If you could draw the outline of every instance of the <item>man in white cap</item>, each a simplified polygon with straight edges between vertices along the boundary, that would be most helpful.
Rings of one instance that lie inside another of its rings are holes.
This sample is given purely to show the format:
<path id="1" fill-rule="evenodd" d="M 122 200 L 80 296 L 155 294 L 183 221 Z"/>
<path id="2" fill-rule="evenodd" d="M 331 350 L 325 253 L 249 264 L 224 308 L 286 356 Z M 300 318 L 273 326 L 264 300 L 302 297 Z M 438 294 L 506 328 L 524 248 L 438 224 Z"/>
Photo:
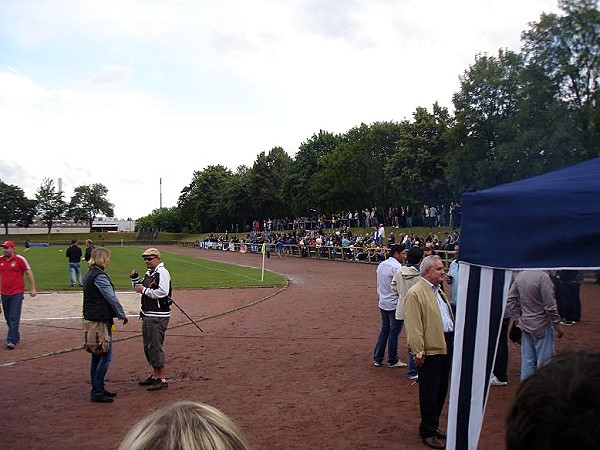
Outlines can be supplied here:
<path id="1" fill-rule="evenodd" d="M 138 383 L 143 386 L 148 386 L 147 390 L 152 391 L 163 389 L 168 387 L 165 371 L 165 359 L 163 349 L 164 340 L 170 317 L 171 294 L 172 290 L 170 273 L 165 267 L 158 249 L 154 248 L 148 248 L 143 252 L 142 256 L 147 268 L 144 278 L 140 283 L 138 275 L 135 271 L 130 274 L 135 292 L 141 293 L 141 311 L 144 352 L 148 362 L 153 369 L 153 374 Z"/>
<path id="2" fill-rule="evenodd" d="M 0 292 L 2 307 L 8 327 L 6 347 L 12 351 L 20 339 L 19 327 L 25 288 L 23 277 L 24 273 L 28 277 L 31 297 L 35 297 L 37 294 L 33 273 L 27 259 L 15 253 L 15 245 L 13 241 L 6 241 L 2 243 L 3 254 L 0 258 Z"/>

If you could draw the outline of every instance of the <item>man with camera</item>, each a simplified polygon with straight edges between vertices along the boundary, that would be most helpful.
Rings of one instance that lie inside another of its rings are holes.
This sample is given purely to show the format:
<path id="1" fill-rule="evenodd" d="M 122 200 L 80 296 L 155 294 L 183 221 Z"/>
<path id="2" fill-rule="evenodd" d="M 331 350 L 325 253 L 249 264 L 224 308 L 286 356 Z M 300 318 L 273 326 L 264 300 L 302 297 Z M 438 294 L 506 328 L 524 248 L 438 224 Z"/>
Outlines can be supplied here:
<path id="1" fill-rule="evenodd" d="M 140 316 L 142 320 L 142 328 L 144 351 L 147 360 L 153 370 L 152 375 L 138 383 L 143 386 L 148 386 L 147 390 L 154 391 L 169 387 L 165 374 L 165 361 L 163 349 L 164 340 L 170 317 L 171 294 L 172 290 L 170 273 L 165 267 L 158 249 L 154 248 L 148 248 L 143 252 L 142 256 L 147 268 L 144 278 L 140 281 L 138 273 L 134 270 L 130 274 L 134 290 L 141 294 L 141 307 Z"/>

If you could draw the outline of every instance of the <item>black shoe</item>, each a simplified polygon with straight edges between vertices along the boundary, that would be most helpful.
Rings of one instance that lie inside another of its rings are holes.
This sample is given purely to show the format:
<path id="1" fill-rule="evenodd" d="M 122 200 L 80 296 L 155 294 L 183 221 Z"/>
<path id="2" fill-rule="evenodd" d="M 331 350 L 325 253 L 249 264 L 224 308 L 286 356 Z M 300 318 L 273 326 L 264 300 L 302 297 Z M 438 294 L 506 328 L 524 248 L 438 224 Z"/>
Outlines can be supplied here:
<path id="1" fill-rule="evenodd" d="M 117 396 L 117 394 L 116 392 L 112 392 L 105 390 L 104 389 L 103 393 L 105 397 L 108 397 L 113 398 Z"/>
<path id="2" fill-rule="evenodd" d="M 111 397 L 104 395 L 103 396 L 97 397 L 93 397 L 91 398 L 91 402 L 104 403 L 110 403 L 114 402 L 114 399 Z"/>
<path id="3" fill-rule="evenodd" d="M 150 386 L 155 384 L 157 380 L 157 379 L 151 376 L 150 376 L 146 379 L 141 381 L 140 380 L 138 384 L 142 386 Z"/>
<path id="4" fill-rule="evenodd" d="M 439 428 L 438 427 L 435 433 L 435 436 L 441 439 L 445 439 L 447 438 L 447 434 L 444 432 Z"/>
<path id="5" fill-rule="evenodd" d="M 435 449 L 445 449 L 446 445 L 444 441 L 443 443 L 437 436 L 432 436 L 430 437 L 422 438 L 423 443 L 428 446 Z"/>
<path id="6" fill-rule="evenodd" d="M 168 382 L 165 380 L 160 379 L 156 379 L 154 384 L 146 389 L 149 391 L 156 391 L 164 388 L 168 388 Z"/>

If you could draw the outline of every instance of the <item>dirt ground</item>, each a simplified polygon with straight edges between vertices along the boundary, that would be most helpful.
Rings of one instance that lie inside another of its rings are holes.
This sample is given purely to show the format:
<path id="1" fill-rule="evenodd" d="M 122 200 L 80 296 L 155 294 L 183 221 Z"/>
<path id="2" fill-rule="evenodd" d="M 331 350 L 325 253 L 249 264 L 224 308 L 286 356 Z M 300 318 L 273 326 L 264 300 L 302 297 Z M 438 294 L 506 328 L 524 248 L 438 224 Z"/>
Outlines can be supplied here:
<path id="1" fill-rule="evenodd" d="M 425 448 L 418 437 L 419 410 L 417 385 L 406 379 L 406 368 L 372 367 L 371 356 L 379 326 L 373 265 L 289 258 L 267 260 L 266 268 L 286 276 L 290 283 L 284 288 L 223 289 L 217 290 L 176 290 L 175 301 L 205 329 L 202 334 L 175 307 L 165 343 L 169 389 L 150 393 L 136 383 L 150 374 L 142 349 L 139 321 L 133 318 L 127 326 L 118 325 L 114 358 L 108 376 L 108 389 L 119 392 L 114 404 L 92 404 L 89 400 L 89 355 L 81 349 L 81 295 L 56 293 L 26 299 L 22 324 L 22 341 L 14 352 L 0 347 L 0 449 L 114 449 L 134 422 L 161 406 L 183 398 L 201 401 L 220 408 L 241 426 L 254 449 L 402 449 Z M 504 418 L 518 386 L 519 347 L 510 345 L 509 387 L 492 387 L 480 442 L 480 449 L 504 449 Z M 580 349 L 597 351 L 600 346 L 600 284 L 585 283 L 582 288 L 583 322 L 565 329 L 565 337 L 557 342 L 557 351 Z M 260 267 L 260 256 L 171 246 L 165 251 Z M 137 315 L 139 301 L 134 295 L 121 293 L 127 314 Z M 1 321 L 0 337 L 6 334 L 6 324 Z M 406 343 L 402 333 L 401 348 Z"/>

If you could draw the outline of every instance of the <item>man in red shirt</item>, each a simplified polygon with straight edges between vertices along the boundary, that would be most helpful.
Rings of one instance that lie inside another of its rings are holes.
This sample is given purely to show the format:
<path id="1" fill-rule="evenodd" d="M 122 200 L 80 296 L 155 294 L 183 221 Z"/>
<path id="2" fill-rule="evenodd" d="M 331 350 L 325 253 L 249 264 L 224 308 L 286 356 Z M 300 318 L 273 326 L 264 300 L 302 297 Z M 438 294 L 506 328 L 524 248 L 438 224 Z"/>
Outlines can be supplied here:
<path id="1" fill-rule="evenodd" d="M 33 273 L 26 259 L 15 252 L 15 245 L 13 241 L 6 241 L 2 244 L 3 252 L 3 256 L 0 256 L 0 292 L 2 307 L 8 327 L 8 331 L 6 347 L 13 350 L 20 339 L 19 326 L 25 287 L 23 278 L 23 274 L 27 275 L 29 282 L 31 298 L 37 295 Z"/>

